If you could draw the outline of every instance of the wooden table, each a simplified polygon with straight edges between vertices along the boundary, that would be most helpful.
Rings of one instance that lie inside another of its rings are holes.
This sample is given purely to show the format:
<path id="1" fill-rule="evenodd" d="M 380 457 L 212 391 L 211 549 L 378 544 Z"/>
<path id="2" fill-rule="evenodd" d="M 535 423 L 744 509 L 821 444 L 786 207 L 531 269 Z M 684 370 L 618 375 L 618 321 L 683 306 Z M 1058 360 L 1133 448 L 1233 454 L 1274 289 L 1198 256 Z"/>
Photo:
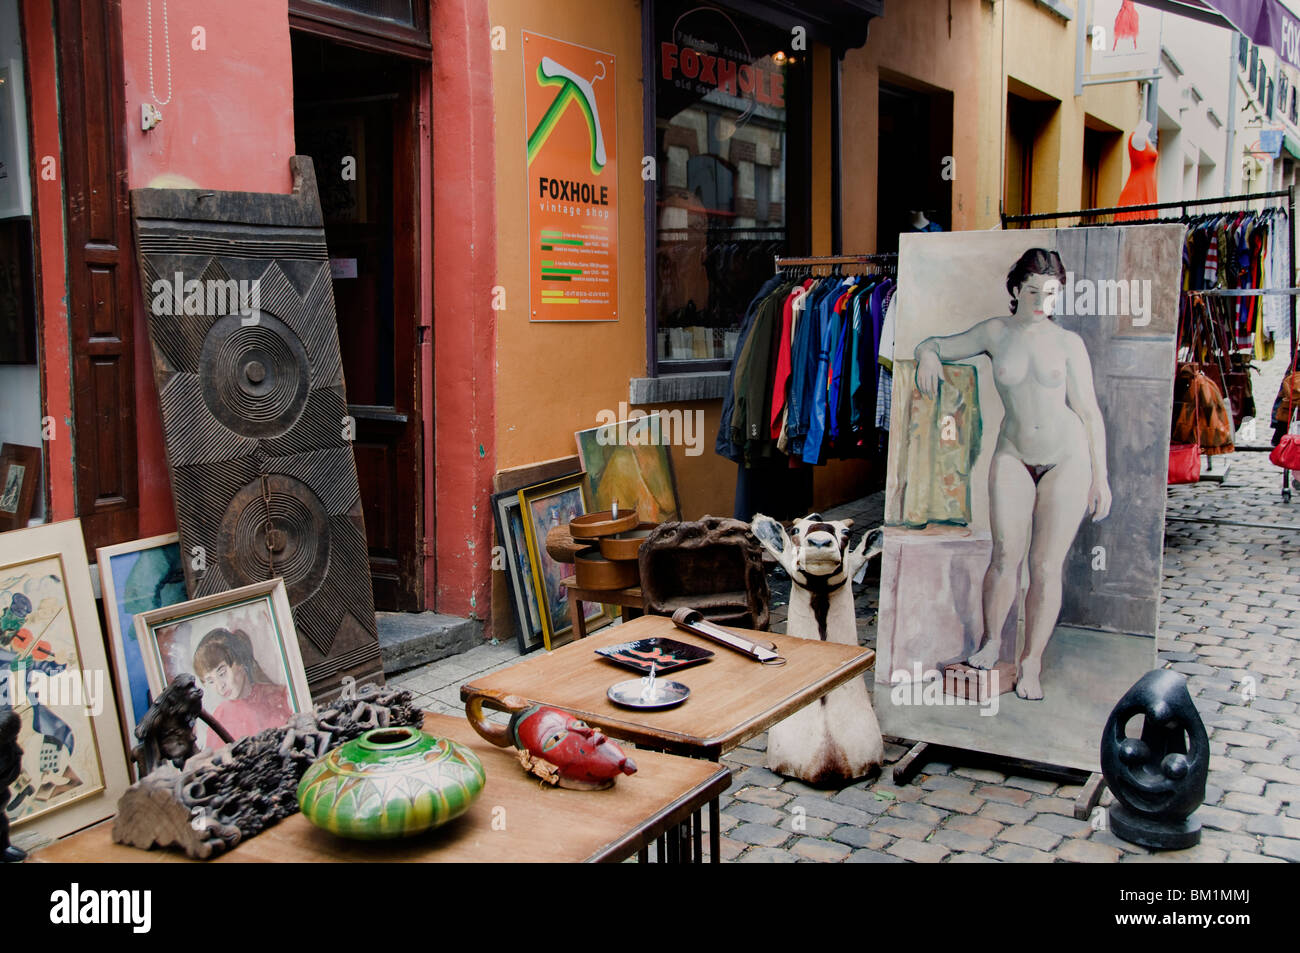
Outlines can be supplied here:
<path id="1" fill-rule="evenodd" d="M 651 752 L 636 752 L 637 774 L 619 778 L 613 788 L 601 791 L 577 791 L 546 787 L 524 773 L 511 749 L 497 748 L 479 737 L 464 718 L 426 713 L 424 728 L 432 734 L 461 742 L 474 750 L 486 768 L 487 782 L 482 794 L 466 814 L 435 831 L 409 839 L 383 842 L 359 842 L 339 838 L 315 827 L 299 813 L 208 862 L 590 862 L 617 862 L 638 852 L 646 859 L 649 845 L 697 817 L 705 804 L 713 804 L 730 783 L 730 771 L 722 766 Z M 111 842 L 111 819 L 35 852 L 33 862 L 191 862 L 184 854 L 173 850 L 145 851 Z M 698 822 L 695 837 L 697 856 L 700 838 Z"/>
<path id="2" fill-rule="evenodd" d="M 754 638 L 774 642 L 788 662 L 782 666 L 765 666 L 729 649 L 677 628 L 669 618 L 647 615 L 618 626 L 604 628 L 587 638 L 479 678 L 460 687 L 462 701 L 489 690 L 522 696 L 530 701 L 569 710 L 613 737 L 647 748 L 712 761 L 872 667 L 876 658 L 873 649 L 737 629 Z M 664 711 L 638 711 L 615 706 L 605 695 L 610 685 L 635 676 L 633 672 L 594 654 L 594 649 L 659 635 L 715 651 L 711 661 L 663 676 L 686 684 L 693 692 L 685 704 Z M 712 858 L 718 857 L 719 820 L 715 801 L 710 807 Z"/>

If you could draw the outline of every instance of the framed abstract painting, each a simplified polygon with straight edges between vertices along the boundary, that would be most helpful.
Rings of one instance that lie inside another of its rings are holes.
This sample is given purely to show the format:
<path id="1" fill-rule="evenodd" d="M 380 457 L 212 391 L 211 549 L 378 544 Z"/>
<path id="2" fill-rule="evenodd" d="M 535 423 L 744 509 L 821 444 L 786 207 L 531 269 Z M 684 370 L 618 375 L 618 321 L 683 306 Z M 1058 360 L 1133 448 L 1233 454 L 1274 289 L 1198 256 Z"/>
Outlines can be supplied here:
<path id="1" fill-rule="evenodd" d="M 596 511 L 609 510 L 616 499 L 621 506 L 635 504 L 641 521 L 654 523 L 678 520 L 680 516 L 664 423 L 661 414 L 655 413 L 576 432 L 575 436 L 582 465 L 588 476 L 592 504 Z"/>
<path id="2" fill-rule="evenodd" d="M 22 751 L 19 775 L 10 785 L 6 811 L 15 845 L 27 850 L 109 817 L 129 783 L 128 764 L 112 693 L 112 682 L 93 593 L 80 522 L 73 520 L 4 533 L 0 559 L 0 711 L 11 710 L 20 718 L 18 743 Z"/>
<path id="3" fill-rule="evenodd" d="M 134 615 L 186 601 L 187 595 L 177 535 L 172 533 L 100 548 L 96 551 L 109 643 L 119 686 L 118 705 L 128 745 L 132 745 L 134 730 L 150 707 L 150 691 L 148 677 L 134 622 Z"/>
<path id="4" fill-rule="evenodd" d="M 283 579 L 277 578 L 136 615 L 136 636 L 141 645 L 150 688 L 156 698 L 177 675 L 192 674 L 203 691 L 203 707 L 235 740 L 286 724 L 293 714 L 311 709 L 312 704 Z M 198 745 L 216 750 L 224 744 L 208 727 L 199 723 Z"/>

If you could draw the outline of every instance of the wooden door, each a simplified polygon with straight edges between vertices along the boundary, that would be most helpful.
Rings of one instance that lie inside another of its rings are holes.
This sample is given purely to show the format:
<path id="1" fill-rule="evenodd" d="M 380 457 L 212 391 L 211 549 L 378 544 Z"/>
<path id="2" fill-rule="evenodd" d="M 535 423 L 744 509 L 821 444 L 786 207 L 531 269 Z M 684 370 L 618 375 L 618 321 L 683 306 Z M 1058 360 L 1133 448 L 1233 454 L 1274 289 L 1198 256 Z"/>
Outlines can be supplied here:
<path id="1" fill-rule="evenodd" d="M 350 414 L 355 422 L 354 451 L 363 500 L 375 605 L 381 609 L 413 611 L 423 609 L 423 540 L 432 534 L 423 526 L 421 413 L 417 331 L 419 304 L 418 68 L 401 58 L 344 47 L 312 36 L 294 34 L 295 124 L 297 152 L 313 156 L 321 189 Z M 351 76 L 345 97 L 339 97 L 339 75 Z"/>
<path id="2" fill-rule="evenodd" d="M 129 199 L 127 189 L 120 0 L 59 0 L 56 4 L 63 155 L 62 171 L 66 226 L 68 301 L 73 390 L 77 507 L 88 551 L 136 537 L 139 511 L 137 477 L 132 305 L 137 287 L 132 259 Z"/>

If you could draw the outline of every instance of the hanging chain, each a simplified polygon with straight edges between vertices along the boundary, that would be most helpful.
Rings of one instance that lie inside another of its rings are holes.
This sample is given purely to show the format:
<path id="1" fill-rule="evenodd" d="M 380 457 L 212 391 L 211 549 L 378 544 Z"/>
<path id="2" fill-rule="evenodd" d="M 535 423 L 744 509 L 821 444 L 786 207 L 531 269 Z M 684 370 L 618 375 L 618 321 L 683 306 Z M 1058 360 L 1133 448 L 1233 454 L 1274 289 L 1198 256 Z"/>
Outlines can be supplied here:
<path id="1" fill-rule="evenodd" d="M 162 0 L 162 14 L 164 38 L 164 45 L 167 75 L 167 99 L 158 99 L 155 85 L 153 59 L 154 36 L 152 14 L 152 0 L 147 0 L 148 56 L 148 67 L 150 91 L 151 96 L 157 105 L 162 106 L 170 103 L 173 91 L 168 19 L 167 10 L 167 0 Z"/>
<path id="2" fill-rule="evenodd" d="M 271 501 L 268 478 L 264 472 L 260 477 L 262 496 L 265 508 L 264 537 L 267 553 L 269 572 L 269 578 L 274 578 L 275 574 L 274 565 L 274 548 L 271 535 L 276 531 L 271 515 Z"/>

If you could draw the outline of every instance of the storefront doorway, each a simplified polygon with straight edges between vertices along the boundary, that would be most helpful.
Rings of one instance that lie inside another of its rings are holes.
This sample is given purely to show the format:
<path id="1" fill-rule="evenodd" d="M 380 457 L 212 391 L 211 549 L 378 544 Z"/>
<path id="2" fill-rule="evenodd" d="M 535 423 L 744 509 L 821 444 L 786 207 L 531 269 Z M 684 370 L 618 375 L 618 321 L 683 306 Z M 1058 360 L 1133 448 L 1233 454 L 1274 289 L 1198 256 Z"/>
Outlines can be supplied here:
<path id="1" fill-rule="evenodd" d="M 313 157 L 323 209 L 350 417 L 354 422 L 354 449 L 366 526 L 376 609 L 416 611 L 424 608 L 423 560 L 432 529 L 422 524 L 423 459 L 419 367 L 419 233 L 418 65 L 407 58 L 352 48 L 322 37 L 295 31 L 292 39 L 296 152 Z"/>
<path id="2" fill-rule="evenodd" d="M 900 232 L 950 230 L 952 209 L 952 153 L 953 97 L 950 91 L 904 84 L 911 82 L 897 76 L 897 82 L 880 81 L 879 91 L 879 182 L 877 251 L 897 252 Z"/>

